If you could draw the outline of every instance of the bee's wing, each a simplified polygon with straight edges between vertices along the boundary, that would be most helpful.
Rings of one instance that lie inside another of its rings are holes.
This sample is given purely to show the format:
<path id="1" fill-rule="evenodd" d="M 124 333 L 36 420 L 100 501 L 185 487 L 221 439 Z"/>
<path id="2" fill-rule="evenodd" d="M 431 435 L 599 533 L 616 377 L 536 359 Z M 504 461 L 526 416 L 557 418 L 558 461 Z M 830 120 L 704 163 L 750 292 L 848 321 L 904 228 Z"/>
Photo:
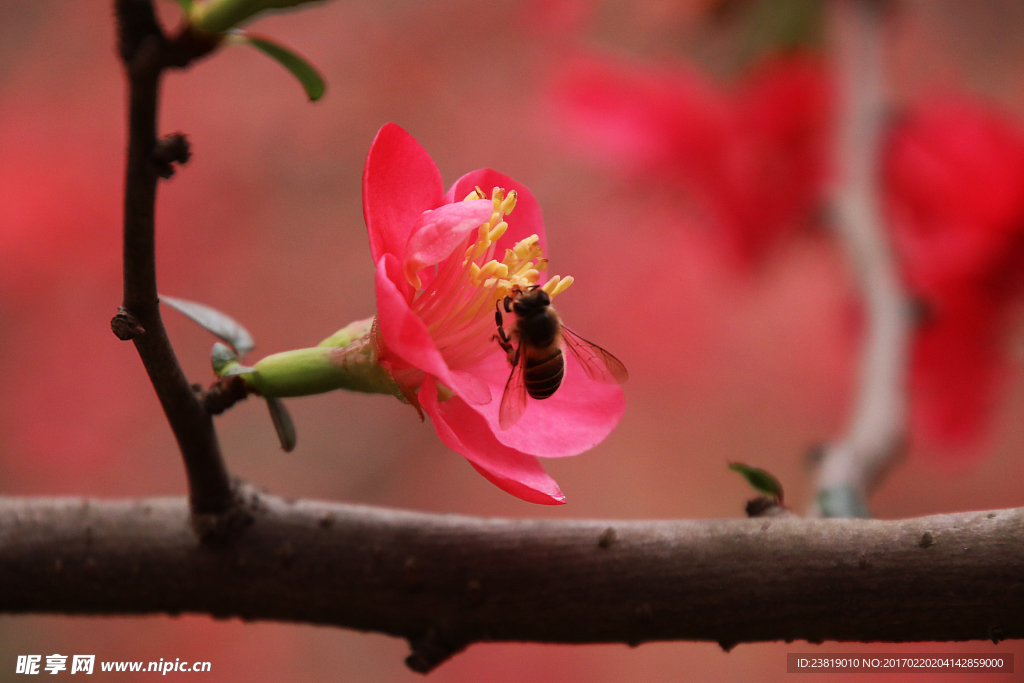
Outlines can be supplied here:
<path id="1" fill-rule="evenodd" d="M 606 350 L 584 339 L 563 325 L 561 329 L 562 339 L 565 345 L 579 361 L 588 377 L 595 381 L 610 384 L 626 382 L 629 374 L 622 362 Z"/>
<path id="2" fill-rule="evenodd" d="M 520 419 L 527 406 L 527 392 L 524 380 L 525 360 L 525 349 L 522 340 L 516 354 L 516 360 L 506 385 L 502 398 L 499 411 L 499 424 L 502 430 L 509 429 Z"/>

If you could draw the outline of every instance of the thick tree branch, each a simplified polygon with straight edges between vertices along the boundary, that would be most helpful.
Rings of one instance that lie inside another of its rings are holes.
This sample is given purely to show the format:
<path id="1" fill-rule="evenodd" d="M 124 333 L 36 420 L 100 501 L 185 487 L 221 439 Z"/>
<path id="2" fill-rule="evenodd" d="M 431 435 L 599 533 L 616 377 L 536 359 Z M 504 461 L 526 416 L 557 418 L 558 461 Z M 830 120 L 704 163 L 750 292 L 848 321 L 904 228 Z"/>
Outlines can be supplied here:
<path id="1" fill-rule="evenodd" d="M 1024 637 L 1024 509 L 942 515 L 901 521 L 800 519 L 795 517 L 693 521 L 555 521 L 482 519 L 303 501 L 248 494 L 249 523 L 231 543 L 217 548 L 201 544 L 191 530 L 186 501 L 174 498 L 116 501 L 69 499 L 0 499 L 0 611 L 84 614 L 202 613 L 220 617 L 298 621 L 380 632 L 408 639 L 414 647 L 409 666 L 426 671 L 472 642 L 527 641 L 555 643 L 641 642 L 661 640 L 714 640 L 727 647 L 744 642 L 803 639 L 811 641 L 954 641 Z"/>
<path id="2" fill-rule="evenodd" d="M 829 4 L 837 40 L 837 68 L 842 102 L 836 152 L 839 168 L 834 200 L 838 232 L 859 278 L 864 300 L 866 326 L 859 380 L 859 392 L 844 439 L 826 448 L 817 479 L 818 503 L 825 516 L 867 516 L 866 497 L 891 462 L 904 451 L 906 439 L 906 387 L 911 321 L 909 300 L 903 288 L 881 214 L 880 163 L 885 117 L 882 41 L 882 0 L 832 0 Z"/>
<path id="3" fill-rule="evenodd" d="M 215 48 L 217 39 L 200 37 L 186 30 L 173 40 L 168 40 L 157 21 L 150 0 L 116 0 L 115 7 L 118 21 L 120 53 L 128 76 L 128 143 L 125 184 L 123 260 L 123 303 L 111 326 L 119 338 L 132 339 L 158 396 L 184 458 L 192 506 L 195 513 L 218 514 L 227 511 L 232 503 L 232 490 L 211 417 L 193 391 L 178 362 L 162 322 L 157 291 L 155 255 L 155 209 L 158 178 L 170 176 L 172 162 L 187 159 L 187 146 L 179 133 L 161 145 L 157 138 L 158 105 L 161 74 L 167 67 L 180 67 Z"/>

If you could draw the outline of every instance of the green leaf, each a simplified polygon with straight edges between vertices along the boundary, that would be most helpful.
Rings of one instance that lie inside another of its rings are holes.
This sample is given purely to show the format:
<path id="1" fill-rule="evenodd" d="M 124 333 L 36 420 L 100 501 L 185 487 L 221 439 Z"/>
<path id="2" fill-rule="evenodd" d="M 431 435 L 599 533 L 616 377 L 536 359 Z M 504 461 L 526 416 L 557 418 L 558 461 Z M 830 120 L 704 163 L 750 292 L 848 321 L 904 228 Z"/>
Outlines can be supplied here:
<path id="1" fill-rule="evenodd" d="M 173 297 L 161 295 L 160 300 L 189 318 L 233 348 L 239 359 L 253 349 L 255 344 L 251 335 L 243 326 L 225 313 L 201 303 Z"/>
<path id="2" fill-rule="evenodd" d="M 180 7 L 183 13 L 186 17 L 190 16 L 193 8 L 193 0 L 175 0 Z"/>
<path id="3" fill-rule="evenodd" d="M 728 466 L 730 470 L 737 472 L 742 475 L 753 488 L 761 493 L 772 497 L 781 503 L 783 500 L 783 488 L 777 479 L 767 471 L 744 464 L 736 462 L 731 462 Z"/>
<path id="4" fill-rule="evenodd" d="M 290 452 L 295 448 L 297 441 L 297 436 L 294 424 L 289 412 L 285 407 L 282 401 L 276 398 L 271 397 L 266 399 L 271 418 L 282 449 L 286 452 Z"/>
<path id="5" fill-rule="evenodd" d="M 221 33 L 250 20 L 263 12 L 288 9 L 312 2 L 319 2 L 323 0 L 207 0 L 198 5 L 191 14 L 190 24 L 208 33 Z"/>
<path id="6" fill-rule="evenodd" d="M 230 34 L 233 42 L 245 42 L 260 50 L 282 65 L 299 80 L 307 95 L 311 101 L 316 101 L 324 94 L 326 87 L 325 81 L 316 69 L 304 58 L 287 48 L 264 37 L 233 30 Z"/>

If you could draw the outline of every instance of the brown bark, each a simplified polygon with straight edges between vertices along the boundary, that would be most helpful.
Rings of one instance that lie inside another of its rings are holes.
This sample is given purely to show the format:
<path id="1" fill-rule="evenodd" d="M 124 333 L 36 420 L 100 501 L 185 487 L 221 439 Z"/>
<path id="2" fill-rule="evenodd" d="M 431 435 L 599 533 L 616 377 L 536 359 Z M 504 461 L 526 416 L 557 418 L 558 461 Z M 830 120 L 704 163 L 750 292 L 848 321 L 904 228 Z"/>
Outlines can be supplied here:
<path id="1" fill-rule="evenodd" d="M 123 302 L 110 326 L 120 339 L 133 340 L 183 455 L 194 512 L 220 515 L 232 507 L 231 485 L 211 417 L 185 377 L 171 345 L 159 311 L 155 251 L 155 209 L 158 180 L 173 173 L 172 163 L 188 159 L 188 148 L 183 136 L 175 134 L 163 145 L 157 137 L 160 80 L 164 69 L 184 66 L 215 48 L 220 38 L 199 36 L 186 29 L 170 41 L 164 34 L 155 16 L 151 0 L 116 0 L 115 9 L 118 21 L 119 49 L 128 79 L 128 140 L 125 179 L 123 245 Z"/>
<path id="2" fill-rule="evenodd" d="M 196 613 L 253 620 L 303 621 L 384 633 L 409 639 L 413 647 L 410 667 L 428 670 L 473 641 L 529 641 L 553 643 L 643 642 L 661 640 L 714 640 L 726 647 L 743 642 L 783 640 L 897 642 L 1019 638 L 1024 636 L 1024 509 L 962 513 L 895 521 L 782 517 L 741 520 L 665 521 L 559 521 L 483 519 L 284 499 L 247 493 L 245 528 L 221 547 L 201 543 L 191 528 L 187 501 L 176 498 L 112 501 L 73 499 L 0 499 L 0 611 L 119 615 Z"/>

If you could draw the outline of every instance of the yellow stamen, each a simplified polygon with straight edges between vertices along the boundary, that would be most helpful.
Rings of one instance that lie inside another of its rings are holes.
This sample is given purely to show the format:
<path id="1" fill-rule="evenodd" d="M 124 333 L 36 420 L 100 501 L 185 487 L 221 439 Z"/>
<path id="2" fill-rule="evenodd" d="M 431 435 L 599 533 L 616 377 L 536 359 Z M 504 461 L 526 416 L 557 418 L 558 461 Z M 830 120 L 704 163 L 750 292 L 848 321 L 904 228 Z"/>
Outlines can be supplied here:
<path id="1" fill-rule="evenodd" d="M 515 207 L 517 199 L 517 193 L 515 190 L 511 190 L 502 202 L 500 208 L 501 212 L 507 215 L 511 213 Z"/>
<path id="2" fill-rule="evenodd" d="M 541 289 L 550 296 L 555 287 L 557 286 L 560 280 L 560 275 L 555 275 L 543 285 Z"/>
<path id="3" fill-rule="evenodd" d="M 504 250 L 500 260 L 493 257 L 497 243 L 505 234 L 509 227 L 504 217 L 516 207 L 517 193 L 496 186 L 489 194 L 494 206 L 491 216 L 466 238 L 455 254 L 464 253 L 464 259 L 450 259 L 440 269 L 425 290 L 418 293 L 413 303 L 414 310 L 425 323 L 450 367 L 457 368 L 466 367 L 493 352 L 494 319 L 493 314 L 495 303 L 517 291 L 527 291 L 538 284 L 542 272 L 549 268 L 538 235 L 531 235 Z M 566 289 L 572 282 L 572 278 L 554 275 L 542 288 L 552 298 Z M 467 201 L 482 199 L 489 195 L 477 187 L 465 197 Z"/>
<path id="4" fill-rule="evenodd" d="M 548 295 L 553 298 L 565 291 L 571 286 L 575 279 L 571 276 L 563 277 Z"/>
<path id="5" fill-rule="evenodd" d="M 495 242 L 504 234 L 508 227 L 507 221 L 501 221 L 492 229 L 488 235 L 489 242 Z"/>

